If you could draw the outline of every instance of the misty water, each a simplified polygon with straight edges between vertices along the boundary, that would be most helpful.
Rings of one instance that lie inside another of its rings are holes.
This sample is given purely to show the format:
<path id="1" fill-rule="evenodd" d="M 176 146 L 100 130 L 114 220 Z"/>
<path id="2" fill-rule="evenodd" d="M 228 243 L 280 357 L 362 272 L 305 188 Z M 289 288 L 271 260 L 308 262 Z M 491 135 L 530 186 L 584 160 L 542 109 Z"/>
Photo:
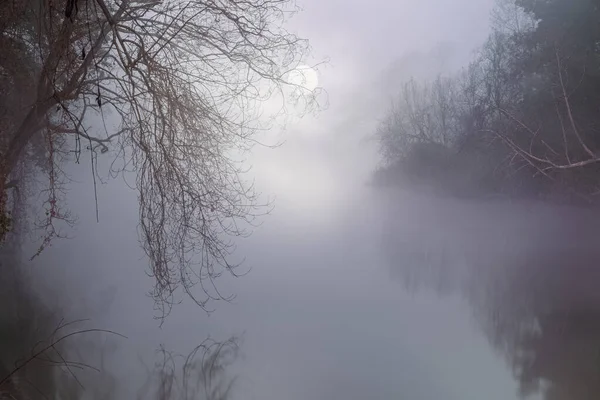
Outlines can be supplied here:
<path id="1" fill-rule="evenodd" d="M 209 337 L 219 342 L 235 337 L 240 350 L 225 373 L 236 380 L 229 398 L 270 400 L 389 399 L 507 400 L 522 398 L 592 400 L 600 397 L 600 245 L 597 210 L 503 198 L 461 200 L 416 187 L 379 188 L 369 183 L 379 160 L 372 136 L 398 83 L 410 77 L 427 78 L 458 69 L 467 62 L 488 33 L 492 1 L 377 2 L 369 6 L 355 2 L 305 0 L 303 12 L 291 22 L 293 29 L 312 40 L 317 58 L 330 60 L 319 71 L 319 81 L 327 90 L 328 108 L 290 123 L 284 132 L 267 132 L 266 141 L 286 139 L 281 148 L 255 148 L 248 161 L 253 167 L 248 177 L 274 206 L 248 238 L 236 239 L 235 260 L 243 261 L 236 277 L 223 273 L 208 290 L 232 300 L 209 302 L 209 314 L 179 291 L 166 319 L 148 294 L 155 282 L 147 273 L 148 261 L 138 242 L 138 200 L 125 178 L 99 183 L 95 194 L 88 167 L 71 162 L 64 167 L 70 175 L 68 207 L 79 220 L 66 232 L 69 238 L 57 240 L 32 262 L 27 261 L 37 248 L 36 236 L 22 249 L 24 288 L 39 295 L 44 309 L 53 309 L 58 321 L 79 321 L 85 327 L 107 329 L 120 335 L 94 333 L 73 345 L 83 359 L 109 373 L 108 382 L 97 379 L 94 371 L 75 371 L 90 376 L 86 388 L 104 387 L 111 399 L 145 398 L 140 391 L 162 348 L 184 355 Z M 99 169 L 105 173 L 111 160 L 99 158 Z M 11 282 L 10 271 L 2 270 L 4 282 Z"/>
<path id="2" fill-rule="evenodd" d="M 219 301 L 210 317 L 188 301 L 176 306 L 159 330 L 147 292 L 150 282 L 139 279 L 144 259 L 127 229 L 104 232 L 86 228 L 86 224 L 96 224 L 92 215 L 80 222 L 81 230 L 73 239 L 58 243 L 39 260 L 38 272 L 45 276 L 39 286 L 50 288 L 56 298 L 55 288 L 65 288 L 64 312 L 72 318 L 92 318 L 94 325 L 109 328 L 128 337 L 110 341 L 105 350 L 113 373 L 128 375 L 127 380 L 117 380 L 120 395 L 133 397 L 144 378 L 141 359 L 150 364 L 159 345 L 184 354 L 208 336 L 223 340 L 231 336 L 240 337 L 240 354 L 228 372 L 237 377 L 233 398 L 334 398 L 495 399 L 518 399 L 520 394 L 563 393 L 578 399 L 595 398 L 600 357 L 597 252 L 593 246 L 594 216 L 588 211 L 529 202 L 464 202 L 411 191 L 379 191 L 366 187 L 354 190 L 343 206 L 325 210 L 312 209 L 319 220 L 292 214 L 294 207 L 283 199 L 264 225 L 238 247 L 251 271 L 241 278 L 219 278 L 219 291 L 237 296 L 229 303 Z M 103 208 L 121 211 L 102 214 L 102 224 L 121 224 L 135 230 L 134 215 L 128 212 L 126 198 L 102 197 Z"/>

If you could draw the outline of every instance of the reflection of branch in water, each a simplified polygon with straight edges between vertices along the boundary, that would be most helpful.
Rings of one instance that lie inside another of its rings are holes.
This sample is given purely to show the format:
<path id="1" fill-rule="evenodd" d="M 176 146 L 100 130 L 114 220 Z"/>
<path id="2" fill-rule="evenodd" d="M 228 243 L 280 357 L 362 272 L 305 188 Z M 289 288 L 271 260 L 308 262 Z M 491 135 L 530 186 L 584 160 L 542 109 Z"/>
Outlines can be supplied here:
<path id="1" fill-rule="evenodd" d="M 154 370 L 150 373 L 146 382 L 138 393 L 138 400 L 150 398 L 157 400 L 189 400 L 193 399 L 214 400 L 224 400 L 229 399 L 236 379 L 227 375 L 227 368 L 236 360 L 238 353 L 238 342 L 236 338 L 232 338 L 224 342 L 217 342 L 209 338 L 196 347 L 186 356 L 179 355 L 167 350 L 162 346 L 158 352 L 161 359 L 155 364 Z"/>
<path id="2" fill-rule="evenodd" d="M 107 333 L 120 336 L 124 338 L 126 337 L 124 336 L 112 331 L 103 329 L 84 329 L 65 334 L 56 339 L 52 339 L 49 344 L 46 345 L 39 350 L 35 351 L 27 358 L 22 362 L 18 363 L 12 371 L 7 375 L 0 379 L 0 387 L 7 382 L 22 369 L 35 360 L 41 360 L 51 364 L 60 364 L 66 367 L 76 380 L 77 379 L 72 373 L 70 369 L 73 365 L 75 367 L 80 366 L 91 367 L 82 363 L 67 361 L 62 355 L 56 347 L 61 342 L 73 336 L 96 332 Z M 49 350 L 53 350 L 57 354 L 61 361 L 56 361 L 43 357 Z M 61 324 L 53 333 L 52 338 L 61 329 L 67 326 Z"/>
<path id="3" fill-rule="evenodd" d="M 392 246 L 387 246 L 386 251 L 393 264 L 391 271 L 392 279 L 399 279 L 404 285 L 406 290 L 414 292 L 422 288 L 430 288 L 441 294 L 449 294 L 457 290 L 461 285 L 462 277 L 460 271 L 463 263 L 461 254 L 450 249 L 442 243 L 431 244 L 431 240 L 417 245 L 407 242 L 399 242 Z"/>
<path id="4" fill-rule="evenodd" d="M 94 333 L 105 333 L 126 338 L 122 335 L 106 329 L 79 329 L 69 332 L 67 329 L 86 320 L 78 320 L 67 322 L 61 320 L 53 331 L 44 339 L 31 344 L 29 354 L 15 361 L 11 370 L 5 375 L 0 377 L 0 393 L 12 398 L 26 396 L 23 392 L 22 383 L 29 387 L 38 395 L 45 399 L 56 394 L 55 391 L 62 393 L 67 385 L 69 394 L 78 393 L 84 386 L 76 372 L 87 369 L 101 373 L 102 371 L 90 364 L 70 358 L 68 354 L 78 346 L 71 344 L 65 347 L 64 343 L 69 339 Z M 69 379 L 65 379 L 55 372 L 56 368 L 67 374 Z M 38 382 L 44 382 L 43 388 L 39 387 Z M 24 335 L 28 335 L 32 332 L 23 332 Z M 2 360 L 3 364 L 11 361 Z"/>
<path id="5" fill-rule="evenodd" d="M 409 288 L 425 287 L 447 295 L 449 285 L 440 286 L 440 282 L 459 283 L 451 287 L 467 299 L 475 318 L 492 347 L 505 358 L 519 384 L 522 397 L 537 393 L 547 400 L 600 400 L 600 291 L 597 286 L 600 281 L 600 250 L 573 236 L 569 229 L 563 229 L 563 235 L 532 238 L 519 246 L 511 242 L 500 241 L 484 248 L 473 245 L 473 251 L 464 251 L 460 260 L 460 246 L 449 248 L 456 256 L 443 256 L 443 250 L 438 243 L 427 247 L 432 236 L 419 237 L 412 243 L 388 236 L 386 250 L 393 273 L 400 277 Z M 426 254 L 426 248 L 438 253 L 436 257 Z M 515 230 L 514 237 L 525 238 L 520 231 Z M 456 268 L 457 259 L 465 268 Z"/>
<path id="6" fill-rule="evenodd" d="M 547 249 L 545 252 L 530 252 L 504 259 L 499 267 L 479 266 L 485 272 L 479 274 L 479 279 L 471 281 L 471 287 L 476 288 L 469 292 L 468 299 L 491 344 L 505 356 L 519 382 L 521 395 L 526 396 L 540 391 L 546 400 L 588 400 L 600 398 L 600 295 L 596 286 L 600 279 L 600 270 L 596 263 L 598 251 L 569 250 L 560 252 Z"/>

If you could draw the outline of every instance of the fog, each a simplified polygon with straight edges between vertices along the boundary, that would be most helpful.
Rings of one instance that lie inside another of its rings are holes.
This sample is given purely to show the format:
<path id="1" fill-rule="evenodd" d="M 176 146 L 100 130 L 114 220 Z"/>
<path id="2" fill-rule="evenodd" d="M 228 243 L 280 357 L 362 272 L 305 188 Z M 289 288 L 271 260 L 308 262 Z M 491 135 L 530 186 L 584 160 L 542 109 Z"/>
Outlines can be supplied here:
<path id="1" fill-rule="evenodd" d="M 232 336 L 240 337 L 240 355 L 228 372 L 237 377 L 231 397 L 235 399 L 461 399 L 519 399 L 520 383 L 506 350 L 506 339 L 485 316 L 502 308 L 508 321 L 518 321 L 558 293 L 581 293 L 572 303 L 588 302 L 592 287 L 563 287 L 559 265 L 548 274 L 548 294 L 519 282 L 520 265 L 535 275 L 539 265 L 561 258 L 547 255 L 538 263 L 539 248 L 550 248 L 558 254 L 595 248 L 594 212 L 532 201 L 468 201 L 428 195 L 408 188 L 376 189 L 369 180 L 381 162 L 374 134 L 401 82 L 410 78 L 433 79 L 440 73 L 453 73 L 468 64 L 489 33 L 493 0 L 363 1 L 332 1 L 300 0 L 302 11 L 289 21 L 291 31 L 311 40 L 313 62 L 328 61 L 318 67 L 319 85 L 326 89 L 322 110 L 293 119 L 284 129 L 268 131 L 262 139 L 282 144 L 274 148 L 255 146 L 246 161 L 253 168 L 247 173 L 264 200 L 273 200 L 273 207 L 248 238 L 237 238 L 233 259 L 243 260 L 238 278 L 225 273 L 214 282 L 222 296 L 235 295 L 231 301 L 210 302 L 208 314 L 181 292 L 165 320 L 149 296 L 154 280 L 146 275 L 148 263 L 138 241 L 138 195 L 120 178 L 97 184 L 99 218 L 96 222 L 94 190 L 86 164 L 67 166 L 73 181 L 69 184 L 68 205 L 79 221 L 67 232 L 70 238 L 57 240 L 32 262 L 25 263 L 34 288 L 48 304 L 55 303 L 67 319 L 89 318 L 85 325 L 115 331 L 127 337 L 109 337 L 114 349 L 107 351 L 107 362 L 118 383 L 113 398 L 132 398 L 146 377 L 142 362 L 152 366 L 159 346 L 184 354 L 209 337 L 222 341 Z M 592 272 L 584 265 L 579 276 Z M 99 169 L 107 168 L 107 162 L 100 160 Z M 36 251 L 32 244 L 24 253 Z"/>

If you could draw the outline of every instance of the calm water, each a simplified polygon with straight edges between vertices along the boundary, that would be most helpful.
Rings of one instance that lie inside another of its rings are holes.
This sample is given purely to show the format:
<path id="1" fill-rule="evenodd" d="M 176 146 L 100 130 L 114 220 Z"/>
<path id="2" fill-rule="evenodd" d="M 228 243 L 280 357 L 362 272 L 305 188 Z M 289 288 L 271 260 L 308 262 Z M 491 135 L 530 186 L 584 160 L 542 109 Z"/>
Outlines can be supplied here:
<path id="1" fill-rule="evenodd" d="M 241 355 L 229 372 L 238 376 L 234 398 L 245 399 L 482 399 L 517 399 L 521 394 L 548 399 L 597 399 L 600 394 L 600 273 L 594 215 L 581 210 L 532 204 L 499 202 L 477 203 L 459 202 L 401 193 L 375 195 L 365 190 L 331 212 L 312 219 L 297 215 L 283 201 L 265 225 L 239 247 L 253 271 L 241 279 L 222 278 L 220 289 L 238 295 L 232 303 L 217 303 L 215 312 L 208 316 L 186 301 L 177 306 L 161 329 L 153 318 L 152 303 L 145 295 L 151 281 L 140 279 L 145 264 L 133 237 L 135 217 L 123 199 L 102 198 L 103 204 L 120 203 L 114 215 L 104 215 L 101 228 L 87 229 L 94 222 L 81 220 L 81 233 L 71 240 L 56 244 L 41 260 L 45 282 L 79 294 L 71 297 L 69 312 L 77 316 L 92 316 L 95 323 L 127 335 L 110 354 L 114 369 L 124 371 L 129 379 L 118 386 L 122 397 L 136 395 L 136 385 L 143 380 L 139 358 L 151 359 L 159 344 L 180 352 L 188 351 L 207 336 L 222 340 L 232 335 L 241 335 Z M 103 226 L 129 221 L 130 228 L 107 234 Z"/>

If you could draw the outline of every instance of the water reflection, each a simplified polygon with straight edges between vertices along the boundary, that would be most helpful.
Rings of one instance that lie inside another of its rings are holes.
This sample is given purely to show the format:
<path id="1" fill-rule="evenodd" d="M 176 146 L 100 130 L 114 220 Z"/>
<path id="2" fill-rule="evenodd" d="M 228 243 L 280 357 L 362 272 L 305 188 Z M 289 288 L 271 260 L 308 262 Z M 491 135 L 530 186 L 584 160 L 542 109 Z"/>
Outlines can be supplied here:
<path id="1" fill-rule="evenodd" d="M 600 397 L 600 298 L 597 286 L 600 276 L 597 264 L 598 252 L 591 250 L 550 250 L 545 253 L 524 253 L 509 258 L 501 268 L 492 269 L 487 277 L 480 273 L 487 281 L 481 281 L 483 290 L 472 290 L 469 295 L 472 305 L 493 345 L 504 353 L 520 383 L 522 394 L 529 394 L 542 389 L 548 399 L 591 399 Z M 472 282 L 472 288 L 480 284 L 478 280 Z"/>
<path id="2" fill-rule="evenodd" d="M 0 249 L 0 399 L 22 400 L 75 399 L 105 400 L 127 398 L 166 400 L 228 400 L 234 397 L 235 376 L 231 370 L 238 357 L 239 341 L 235 336 L 223 341 L 205 339 L 188 353 L 180 354 L 163 345 L 155 352 L 144 351 L 119 333 L 98 325 L 94 321 L 77 317 L 69 304 L 74 301 L 66 294 L 54 289 L 49 296 L 37 291 L 35 276 L 28 273 L 27 265 L 22 262 L 19 240 L 11 236 Z M 102 310 L 97 307 L 86 307 L 85 312 L 99 318 Z M 127 366 L 132 359 L 136 361 L 134 369 Z"/>
<path id="3" fill-rule="evenodd" d="M 583 242 L 582 237 L 596 237 L 584 220 L 593 221 L 585 212 L 560 208 L 528 209 L 525 220 L 522 207 L 512 206 L 514 218 L 498 218 L 503 205 L 487 205 L 478 211 L 446 204 L 440 208 L 460 218 L 440 224 L 421 223 L 412 233 L 388 231 L 385 250 L 393 275 L 410 289 L 431 288 L 442 294 L 459 293 L 468 301 L 476 321 L 493 347 L 505 358 L 519 384 L 521 396 L 540 394 L 547 400 L 584 400 L 600 398 L 600 270 L 598 264 L 600 250 Z M 578 221 L 580 230 L 575 233 L 573 221 Z M 482 228 L 477 230 L 465 229 L 468 224 Z M 442 228 L 453 235 L 439 234 Z"/>

